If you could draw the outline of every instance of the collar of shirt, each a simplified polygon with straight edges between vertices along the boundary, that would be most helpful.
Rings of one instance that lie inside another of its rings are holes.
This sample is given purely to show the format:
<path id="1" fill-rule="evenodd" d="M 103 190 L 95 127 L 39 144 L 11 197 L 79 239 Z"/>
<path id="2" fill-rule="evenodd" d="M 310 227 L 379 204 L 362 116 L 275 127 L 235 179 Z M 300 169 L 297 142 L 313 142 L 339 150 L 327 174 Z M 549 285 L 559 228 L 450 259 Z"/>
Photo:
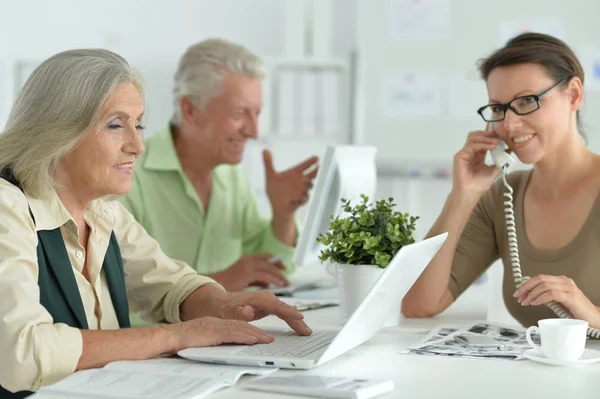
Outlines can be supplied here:
<path id="1" fill-rule="evenodd" d="M 147 141 L 145 158 L 143 162 L 143 167 L 149 170 L 162 171 L 170 171 L 179 173 L 187 182 L 191 183 L 184 173 L 175 148 L 170 124 L 167 124 Z M 219 172 L 219 166 L 212 172 L 213 181 L 222 188 L 227 188 Z"/>
<path id="2" fill-rule="evenodd" d="M 36 231 L 47 230 L 53 230 L 66 224 L 70 221 L 74 222 L 71 216 L 62 203 L 56 192 L 54 191 L 42 198 L 34 198 L 26 195 L 28 203 L 35 220 Z M 85 216 L 91 216 L 103 220 L 111 226 L 114 224 L 114 217 L 109 208 L 109 205 L 105 199 L 98 199 L 93 201 L 86 210 Z"/>

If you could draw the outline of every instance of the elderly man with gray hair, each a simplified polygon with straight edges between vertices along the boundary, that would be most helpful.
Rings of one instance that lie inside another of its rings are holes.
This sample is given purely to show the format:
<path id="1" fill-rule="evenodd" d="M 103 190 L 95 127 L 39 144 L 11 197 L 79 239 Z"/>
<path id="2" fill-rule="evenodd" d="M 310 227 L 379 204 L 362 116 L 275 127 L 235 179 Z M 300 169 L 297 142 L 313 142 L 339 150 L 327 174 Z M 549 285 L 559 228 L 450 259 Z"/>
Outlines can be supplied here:
<path id="1" fill-rule="evenodd" d="M 296 238 L 295 211 L 309 200 L 308 194 L 317 171 L 317 158 L 313 157 L 286 171 L 278 172 L 274 169 L 271 152 L 263 152 L 266 174 L 266 190 L 272 209 L 272 220 L 267 220 L 260 215 L 252 188 L 240 167 L 246 142 L 258 136 L 258 119 L 262 106 L 262 92 L 263 64 L 260 58 L 242 46 L 219 39 L 210 39 L 191 46 L 180 60 L 173 88 L 174 113 L 170 123 L 145 143 L 147 151 L 137 162 L 132 191 L 121 200 L 134 216 L 159 243 L 168 255 L 192 265 L 199 273 L 209 275 L 230 291 L 242 290 L 252 285 L 269 286 L 283 286 L 289 284 L 284 275 L 293 270 L 292 257 Z"/>

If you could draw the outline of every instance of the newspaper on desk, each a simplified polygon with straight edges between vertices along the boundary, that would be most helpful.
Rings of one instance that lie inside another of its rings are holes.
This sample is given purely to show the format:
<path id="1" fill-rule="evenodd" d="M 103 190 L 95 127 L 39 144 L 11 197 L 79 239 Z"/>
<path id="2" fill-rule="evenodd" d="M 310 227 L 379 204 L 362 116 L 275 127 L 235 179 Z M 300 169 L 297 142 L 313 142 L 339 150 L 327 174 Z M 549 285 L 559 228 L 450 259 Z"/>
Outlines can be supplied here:
<path id="1" fill-rule="evenodd" d="M 408 348 L 400 353 L 419 355 L 427 355 L 472 358 L 485 358 L 511 360 L 518 360 L 523 359 L 523 352 L 531 348 L 525 337 L 525 329 L 495 323 L 483 322 L 477 322 L 466 326 L 450 325 L 440 325 L 431 330 L 426 337 L 417 344 Z M 462 334 L 477 335 L 485 335 L 499 342 L 499 348 L 477 348 L 462 343 L 454 338 Z M 532 340 L 540 345 L 539 335 L 531 334 Z"/>

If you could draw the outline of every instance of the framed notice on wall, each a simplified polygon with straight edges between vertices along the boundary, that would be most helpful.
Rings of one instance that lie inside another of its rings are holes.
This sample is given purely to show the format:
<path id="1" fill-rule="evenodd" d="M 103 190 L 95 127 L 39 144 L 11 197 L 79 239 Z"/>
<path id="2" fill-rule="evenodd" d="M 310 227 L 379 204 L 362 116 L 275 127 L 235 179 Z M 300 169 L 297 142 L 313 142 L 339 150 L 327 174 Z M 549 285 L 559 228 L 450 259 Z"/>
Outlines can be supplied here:
<path id="1" fill-rule="evenodd" d="M 36 61 L 31 61 L 21 60 L 14 63 L 14 79 L 13 88 L 14 98 L 16 99 L 21 89 L 25 83 L 27 79 L 33 71 L 40 63 Z"/>

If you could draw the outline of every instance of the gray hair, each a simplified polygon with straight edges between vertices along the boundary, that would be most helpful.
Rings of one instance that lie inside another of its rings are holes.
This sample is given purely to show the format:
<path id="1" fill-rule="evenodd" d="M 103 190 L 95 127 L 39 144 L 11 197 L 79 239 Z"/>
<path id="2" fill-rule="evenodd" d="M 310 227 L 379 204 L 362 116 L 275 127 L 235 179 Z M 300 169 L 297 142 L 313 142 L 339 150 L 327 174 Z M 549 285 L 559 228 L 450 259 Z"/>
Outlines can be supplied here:
<path id="1" fill-rule="evenodd" d="M 59 163 L 63 157 L 75 148 L 85 136 L 89 128 L 97 121 L 108 98 L 116 87 L 121 84 L 133 84 L 137 89 L 145 105 L 145 87 L 141 76 L 119 55 L 104 49 L 79 49 L 59 53 L 46 60 L 34 70 L 22 89 L 11 111 L 3 133 L 0 137 L 0 169 L 11 168 L 15 176 L 21 183 L 27 194 L 38 198 L 58 188 L 55 177 Z"/>
<path id="2" fill-rule="evenodd" d="M 178 69 L 175 75 L 173 93 L 174 112 L 171 122 L 176 125 L 181 123 L 181 111 L 180 102 L 183 97 L 188 96 L 196 107 L 203 110 L 212 98 L 216 97 L 222 88 L 222 79 L 229 74 L 242 75 L 262 79 L 264 75 L 264 64 L 258 56 L 243 46 L 220 39 L 208 39 L 189 47 L 180 60 Z"/>

